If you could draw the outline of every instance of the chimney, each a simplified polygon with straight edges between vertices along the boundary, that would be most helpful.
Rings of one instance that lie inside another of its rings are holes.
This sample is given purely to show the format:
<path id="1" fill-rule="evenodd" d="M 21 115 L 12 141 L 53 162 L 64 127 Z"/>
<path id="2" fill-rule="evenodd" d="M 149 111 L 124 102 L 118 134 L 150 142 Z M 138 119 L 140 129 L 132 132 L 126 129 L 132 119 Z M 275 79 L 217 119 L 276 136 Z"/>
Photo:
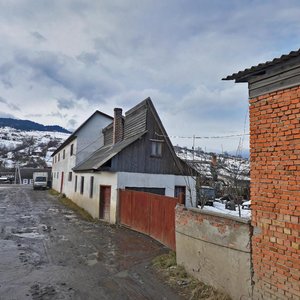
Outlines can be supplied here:
<path id="1" fill-rule="evenodd" d="M 211 163 L 211 164 L 213 167 L 217 167 L 217 155 L 216 154 L 212 154 Z"/>
<path id="2" fill-rule="evenodd" d="M 115 108 L 114 111 L 113 130 L 113 144 L 115 144 L 123 140 L 123 136 L 124 132 L 123 124 L 122 109 L 120 108 Z"/>

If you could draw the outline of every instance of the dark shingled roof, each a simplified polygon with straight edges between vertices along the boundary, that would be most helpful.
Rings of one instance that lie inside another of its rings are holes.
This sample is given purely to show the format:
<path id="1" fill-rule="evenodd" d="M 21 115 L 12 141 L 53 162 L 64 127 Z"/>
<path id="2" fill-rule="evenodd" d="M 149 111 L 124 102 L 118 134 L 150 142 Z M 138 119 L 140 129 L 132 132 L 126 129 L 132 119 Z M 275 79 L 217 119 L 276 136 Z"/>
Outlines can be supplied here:
<path id="1" fill-rule="evenodd" d="M 263 74 L 265 70 L 269 67 L 274 66 L 278 64 L 289 60 L 298 56 L 300 56 L 300 49 L 296 51 L 291 51 L 289 54 L 283 55 L 280 58 L 276 58 L 271 61 L 266 61 L 268 62 L 258 64 L 257 66 L 253 66 L 242 71 L 237 72 L 222 79 L 223 80 L 234 80 L 237 82 L 247 82 L 249 77 L 256 75 Z"/>
<path id="2" fill-rule="evenodd" d="M 115 156 L 124 149 L 136 141 L 144 135 L 147 131 L 138 134 L 132 137 L 114 144 L 104 146 L 97 150 L 86 160 L 73 168 L 73 171 L 85 171 L 92 170 L 96 171 L 97 170 L 104 164 L 109 160 Z"/>

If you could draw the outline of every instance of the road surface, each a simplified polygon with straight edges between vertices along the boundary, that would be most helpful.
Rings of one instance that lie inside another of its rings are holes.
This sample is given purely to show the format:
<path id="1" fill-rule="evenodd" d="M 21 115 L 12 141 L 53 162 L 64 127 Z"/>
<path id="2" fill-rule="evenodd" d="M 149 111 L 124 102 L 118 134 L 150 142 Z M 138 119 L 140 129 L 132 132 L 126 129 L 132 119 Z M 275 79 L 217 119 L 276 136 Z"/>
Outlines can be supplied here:
<path id="1" fill-rule="evenodd" d="M 95 224 L 83 220 L 72 211 L 61 204 L 56 197 L 52 196 L 46 191 L 33 191 L 31 187 L 3 185 L 0 188 L 0 300 L 55 299 L 152 299 L 181 299 L 173 290 L 161 281 L 149 266 L 152 258 L 166 252 L 165 248 L 151 239 L 135 232 L 122 228 L 117 228 L 100 223 Z"/>

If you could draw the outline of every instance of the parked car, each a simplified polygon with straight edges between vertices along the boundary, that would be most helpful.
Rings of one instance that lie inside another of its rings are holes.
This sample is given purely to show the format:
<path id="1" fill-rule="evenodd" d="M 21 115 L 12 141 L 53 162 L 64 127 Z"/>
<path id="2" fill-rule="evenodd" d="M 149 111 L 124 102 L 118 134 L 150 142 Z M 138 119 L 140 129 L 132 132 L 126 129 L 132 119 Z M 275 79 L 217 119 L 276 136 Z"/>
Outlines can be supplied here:
<path id="1" fill-rule="evenodd" d="M 201 205 L 202 200 L 204 202 L 205 202 L 204 206 L 205 205 L 213 206 L 213 203 L 215 199 L 215 189 L 209 186 L 201 186 L 198 191 L 198 205 L 202 206 Z"/>
<path id="2" fill-rule="evenodd" d="M 242 203 L 242 209 L 250 209 L 251 207 L 251 200 L 247 201 L 246 201 Z"/>

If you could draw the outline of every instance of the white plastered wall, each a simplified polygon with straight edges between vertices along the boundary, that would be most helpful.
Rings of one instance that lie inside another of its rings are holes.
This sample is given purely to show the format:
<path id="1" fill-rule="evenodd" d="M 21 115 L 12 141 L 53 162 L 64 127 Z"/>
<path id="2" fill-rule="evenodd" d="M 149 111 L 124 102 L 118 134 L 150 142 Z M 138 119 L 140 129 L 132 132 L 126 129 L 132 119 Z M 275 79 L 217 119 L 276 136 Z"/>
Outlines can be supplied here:
<path id="1" fill-rule="evenodd" d="M 191 207 L 190 195 L 187 189 L 191 189 L 191 193 L 192 201 L 195 201 L 195 181 L 192 177 L 188 176 L 169 175 L 163 174 L 151 174 L 122 172 L 118 172 L 118 188 L 124 189 L 126 186 L 133 187 L 146 187 L 165 188 L 165 195 L 167 196 L 174 197 L 174 192 L 175 186 L 186 186 L 186 197 L 185 202 L 187 206 Z"/>
<path id="2" fill-rule="evenodd" d="M 109 223 L 116 223 L 117 195 L 117 177 L 116 173 L 106 172 L 99 173 L 76 173 L 74 177 L 74 182 L 77 175 L 77 190 L 75 193 L 75 187 L 68 197 L 79 206 L 86 210 L 93 218 L 99 218 L 99 213 L 100 191 L 100 186 L 111 186 L 110 218 Z M 90 179 L 92 175 L 94 177 L 93 194 L 92 199 L 90 196 Z M 81 176 L 85 177 L 84 178 L 84 190 L 82 195 L 80 192 L 80 188 Z"/>
<path id="3" fill-rule="evenodd" d="M 72 169 L 75 165 L 76 159 L 76 152 L 75 152 L 77 148 L 77 139 L 75 139 L 67 145 L 60 151 L 55 155 L 56 159 L 56 163 L 53 156 L 52 171 L 52 188 L 57 191 L 60 192 L 61 187 L 61 183 L 62 173 L 63 171 L 64 175 L 62 193 L 66 194 L 68 198 L 72 192 L 74 188 L 74 181 L 75 175 L 72 171 Z M 70 152 L 71 147 L 72 143 L 74 146 L 73 145 L 74 152 L 72 156 L 71 157 Z M 69 172 L 71 172 L 72 172 L 72 177 L 72 181 L 68 181 Z M 65 158 L 63 158 L 63 152 L 65 149 Z M 58 154 L 60 154 L 60 159 L 58 162 Z"/>
<path id="4" fill-rule="evenodd" d="M 118 189 L 123 189 L 127 186 L 134 187 L 146 187 L 165 188 L 165 195 L 167 196 L 174 197 L 174 190 L 175 186 L 186 186 L 187 193 L 185 201 L 188 207 L 191 200 L 187 189 L 190 188 L 193 192 L 192 196 L 195 200 L 195 184 L 193 179 L 185 176 L 168 175 L 160 174 L 151 174 L 137 173 L 121 172 L 117 173 L 107 172 L 101 172 L 97 173 L 73 173 L 72 182 L 65 181 L 63 192 L 75 203 L 87 211 L 92 217 L 99 218 L 100 186 L 111 186 L 110 218 L 109 223 L 116 223 L 117 213 Z M 91 199 L 90 195 L 90 179 L 92 175 L 94 177 L 93 196 Z M 80 188 L 81 176 L 84 176 L 84 190 L 82 195 L 80 192 Z M 58 183 L 56 190 L 60 190 L 60 180 L 55 180 L 56 184 Z M 77 175 L 77 189 L 75 193 L 75 178 Z"/>

